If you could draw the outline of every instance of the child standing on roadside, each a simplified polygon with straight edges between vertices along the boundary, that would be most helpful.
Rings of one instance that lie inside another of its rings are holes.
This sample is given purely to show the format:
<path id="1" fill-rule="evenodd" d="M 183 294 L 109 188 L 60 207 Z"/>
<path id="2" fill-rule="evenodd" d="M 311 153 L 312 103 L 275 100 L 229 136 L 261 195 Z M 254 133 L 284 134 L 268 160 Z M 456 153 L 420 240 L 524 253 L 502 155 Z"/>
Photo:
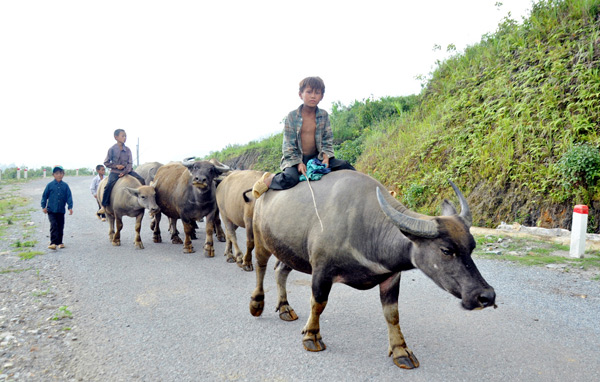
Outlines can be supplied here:
<path id="1" fill-rule="evenodd" d="M 130 149 L 125 144 L 127 136 L 123 129 L 118 129 L 114 131 L 114 138 L 118 142 L 109 149 L 104 164 L 106 167 L 110 168 L 110 172 L 107 184 L 104 190 L 102 201 L 102 208 L 97 212 L 101 214 L 105 214 L 105 207 L 109 205 L 111 191 L 118 179 L 128 174 L 133 176 L 140 181 L 143 186 L 145 183 L 144 179 L 138 174 L 132 170 L 132 154 Z"/>
<path id="2" fill-rule="evenodd" d="M 97 194 L 98 186 L 104 177 L 105 173 L 105 169 L 104 165 L 100 164 L 96 166 L 96 170 L 98 174 L 94 177 L 90 186 L 90 190 L 92 195 L 95 199 L 98 205 L 98 212 L 102 207 L 98 199 Z M 106 215 L 96 212 L 97 218 L 103 220 L 101 221 L 106 221 Z"/>
<path id="3" fill-rule="evenodd" d="M 50 222 L 50 236 L 51 240 L 48 249 L 65 248 L 63 241 L 65 210 L 65 204 L 69 211 L 69 215 L 73 215 L 73 203 L 71 191 L 67 183 L 62 181 L 64 174 L 64 169 L 60 166 L 53 167 L 53 174 L 54 180 L 47 184 L 42 196 L 41 205 L 45 214 L 47 214 Z"/>

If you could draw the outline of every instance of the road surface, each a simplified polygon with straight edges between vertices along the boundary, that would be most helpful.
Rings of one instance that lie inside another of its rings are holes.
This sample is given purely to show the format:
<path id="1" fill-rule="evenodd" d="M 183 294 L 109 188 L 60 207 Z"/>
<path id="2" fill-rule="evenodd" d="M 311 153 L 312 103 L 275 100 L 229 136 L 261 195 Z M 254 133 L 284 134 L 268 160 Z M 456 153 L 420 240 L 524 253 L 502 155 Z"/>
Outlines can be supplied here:
<path id="1" fill-rule="evenodd" d="M 66 216 L 65 249 L 57 251 L 46 250 L 48 224 L 39 207 L 39 198 L 48 179 L 32 181 L 22 186 L 22 192 L 33 199 L 32 221 L 40 228 L 36 232 L 39 247 L 48 252 L 42 259 L 53 264 L 69 288 L 68 306 L 73 314 L 73 326 L 77 341 L 73 344 L 75 356 L 69 366 L 78 380 L 91 381 L 502 381 L 596 381 L 600 370 L 600 283 L 541 268 L 523 267 L 491 260 L 475 259 L 481 273 L 496 290 L 498 310 L 466 311 L 460 308 L 459 300 L 443 291 L 418 270 L 403 274 L 400 295 L 400 324 L 408 344 L 422 365 L 416 370 L 398 369 L 388 356 L 388 337 L 377 288 L 362 292 L 340 284 L 334 284 L 327 307 L 321 318 L 321 331 L 327 350 L 313 354 L 302 349 L 301 332 L 310 310 L 310 276 L 292 271 L 289 280 L 289 302 L 300 318 L 294 322 L 282 322 L 275 311 L 276 293 L 272 257 L 265 280 L 266 294 L 265 311 L 259 319 L 250 315 L 248 307 L 256 276 L 224 261 L 224 243 L 215 241 L 216 257 L 206 259 L 203 254 L 204 226 L 201 222 L 195 254 L 184 254 L 181 245 L 171 245 L 166 225 L 162 225 L 163 243 L 153 244 L 147 213 L 142 228 L 143 250 L 133 249 L 134 219 L 125 217 L 120 247 L 113 247 L 109 241 L 107 224 L 95 219 L 96 204 L 88 192 L 92 177 L 66 177 L 75 197 L 74 215 Z M 238 229 L 238 237 L 244 242 L 244 229 Z"/>

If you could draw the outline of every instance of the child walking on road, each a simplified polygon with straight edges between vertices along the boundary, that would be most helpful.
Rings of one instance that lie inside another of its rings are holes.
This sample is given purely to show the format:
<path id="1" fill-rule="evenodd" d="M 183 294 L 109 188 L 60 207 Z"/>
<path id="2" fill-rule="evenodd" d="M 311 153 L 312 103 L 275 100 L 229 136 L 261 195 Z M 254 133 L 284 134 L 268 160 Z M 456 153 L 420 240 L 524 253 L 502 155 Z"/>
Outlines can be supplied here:
<path id="1" fill-rule="evenodd" d="M 48 248 L 54 250 L 57 248 L 64 248 L 63 237 L 65 213 L 65 204 L 69 211 L 69 215 L 73 215 L 73 203 L 71 191 L 67 183 L 62 181 L 64 174 L 64 169 L 60 166 L 53 167 L 53 174 L 54 180 L 47 184 L 42 196 L 41 205 L 44 213 L 47 214 L 50 222 L 50 243 Z"/>

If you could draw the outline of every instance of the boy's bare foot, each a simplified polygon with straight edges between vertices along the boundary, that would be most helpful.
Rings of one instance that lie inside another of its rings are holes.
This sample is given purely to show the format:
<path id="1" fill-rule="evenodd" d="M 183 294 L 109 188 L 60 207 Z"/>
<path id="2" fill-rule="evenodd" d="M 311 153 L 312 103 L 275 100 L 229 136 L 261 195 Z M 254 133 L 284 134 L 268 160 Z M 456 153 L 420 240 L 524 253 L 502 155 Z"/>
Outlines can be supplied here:
<path id="1" fill-rule="evenodd" d="M 262 194 L 268 190 L 274 176 L 275 175 L 268 172 L 265 172 L 261 178 L 254 184 L 252 191 L 252 193 L 255 198 L 259 198 Z"/>
<path id="2" fill-rule="evenodd" d="M 58 245 L 58 248 L 63 249 L 61 248 L 65 248 L 65 245 L 62 243 Z"/>
<path id="3" fill-rule="evenodd" d="M 101 209 L 97 211 L 98 216 L 99 215 L 107 213 L 106 212 L 104 207 L 101 208 Z"/>
<path id="4" fill-rule="evenodd" d="M 56 244 L 50 244 L 49 246 L 48 244 L 48 249 L 56 250 L 57 247 Z"/>

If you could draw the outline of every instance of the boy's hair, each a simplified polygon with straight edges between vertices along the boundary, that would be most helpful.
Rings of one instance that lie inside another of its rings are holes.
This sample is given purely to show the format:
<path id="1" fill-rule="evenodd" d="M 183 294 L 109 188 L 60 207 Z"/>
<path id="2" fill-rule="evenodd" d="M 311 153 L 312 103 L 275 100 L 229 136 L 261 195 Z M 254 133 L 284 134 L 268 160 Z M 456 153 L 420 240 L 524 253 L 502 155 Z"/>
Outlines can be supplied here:
<path id="1" fill-rule="evenodd" d="M 96 171 L 98 172 L 99 170 L 104 168 L 104 165 L 100 164 L 96 166 Z"/>
<path id="2" fill-rule="evenodd" d="M 124 132 L 124 129 L 116 129 L 114 132 L 114 137 L 116 137 L 122 132 Z"/>
<path id="3" fill-rule="evenodd" d="M 322 95 L 323 94 L 325 93 L 325 86 L 323 81 L 320 77 L 316 76 L 318 77 L 308 77 L 302 80 L 299 85 L 299 92 L 302 93 L 307 86 L 308 86 L 315 90 L 321 90 Z"/>

